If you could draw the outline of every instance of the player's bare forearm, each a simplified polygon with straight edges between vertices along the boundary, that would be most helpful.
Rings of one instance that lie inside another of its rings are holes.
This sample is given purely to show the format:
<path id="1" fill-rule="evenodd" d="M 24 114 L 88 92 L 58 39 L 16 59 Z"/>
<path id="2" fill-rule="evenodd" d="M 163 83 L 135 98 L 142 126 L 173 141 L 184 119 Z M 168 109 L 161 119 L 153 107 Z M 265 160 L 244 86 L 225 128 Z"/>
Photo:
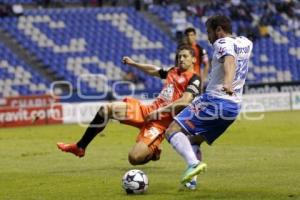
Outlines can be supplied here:
<path id="1" fill-rule="evenodd" d="M 151 113 L 146 117 L 146 121 L 148 121 L 160 119 L 160 114 L 165 113 L 172 113 L 175 117 L 175 115 L 189 104 L 193 99 L 193 95 L 189 92 L 185 92 L 182 97 L 178 99 L 172 103 L 166 106 L 154 111 Z"/>
<path id="2" fill-rule="evenodd" d="M 148 74 L 154 76 L 159 76 L 159 70 L 160 68 L 154 65 L 149 64 L 137 63 L 134 65 L 137 69 L 138 68 Z"/>
<path id="3" fill-rule="evenodd" d="M 155 76 L 159 76 L 159 72 L 160 68 L 156 66 L 151 64 L 141 63 L 136 62 L 132 59 L 130 57 L 125 56 L 122 60 L 124 64 L 126 64 L 137 68 L 141 70 L 150 75 Z"/>
<path id="4" fill-rule="evenodd" d="M 185 92 L 181 98 L 180 98 L 168 105 L 159 109 L 158 112 L 162 113 L 165 112 L 170 112 L 174 113 L 174 114 L 179 112 L 184 108 L 193 100 L 193 96 L 192 93 L 188 92 Z"/>

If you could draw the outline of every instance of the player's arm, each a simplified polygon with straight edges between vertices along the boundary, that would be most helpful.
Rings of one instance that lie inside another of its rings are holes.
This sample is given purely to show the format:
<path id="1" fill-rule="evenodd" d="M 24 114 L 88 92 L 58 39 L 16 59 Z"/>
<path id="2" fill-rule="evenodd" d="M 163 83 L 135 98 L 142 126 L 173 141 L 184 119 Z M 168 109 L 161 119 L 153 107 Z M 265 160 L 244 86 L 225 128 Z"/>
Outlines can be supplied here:
<path id="1" fill-rule="evenodd" d="M 225 56 L 224 57 L 224 62 L 223 66 L 224 70 L 224 78 L 223 89 L 227 94 L 232 95 L 234 93 L 233 88 L 233 82 L 235 74 L 236 65 L 235 64 L 235 57 L 231 55 L 227 55 Z"/>
<path id="2" fill-rule="evenodd" d="M 170 112 L 175 115 L 188 105 L 195 97 L 201 93 L 201 84 L 200 77 L 199 77 L 196 75 L 194 75 L 189 82 L 189 83 L 185 91 L 181 97 L 175 101 L 171 103 L 166 106 L 154 111 L 147 116 L 147 121 L 153 120 L 154 119 L 158 119 L 158 116 L 162 113 Z"/>
<path id="3" fill-rule="evenodd" d="M 229 95 L 233 95 L 234 91 L 233 90 L 233 82 L 235 74 L 235 67 L 236 69 L 235 63 L 235 59 L 236 55 L 234 45 L 232 41 L 225 38 L 220 38 L 222 39 L 217 40 L 214 44 L 215 53 L 216 57 L 221 64 L 222 62 L 222 64 L 224 71 L 224 79 L 223 86 L 222 90 Z"/>
<path id="4" fill-rule="evenodd" d="M 150 75 L 155 76 L 161 77 L 160 70 L 161 72 L 161 68 L 157 66 L 150 64 L 140 63 L 136 62 L 132 59 L 129 57 L 126 56 L 122 58 L 122 62 L 125 64 L 135 67 L 141 70 Z"/>

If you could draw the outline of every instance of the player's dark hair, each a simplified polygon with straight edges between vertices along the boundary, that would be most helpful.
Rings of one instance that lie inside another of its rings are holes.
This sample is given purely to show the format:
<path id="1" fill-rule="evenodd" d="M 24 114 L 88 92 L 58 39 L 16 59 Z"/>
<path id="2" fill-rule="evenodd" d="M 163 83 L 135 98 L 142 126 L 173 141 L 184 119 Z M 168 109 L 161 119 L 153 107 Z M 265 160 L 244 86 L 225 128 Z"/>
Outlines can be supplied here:
<path id="1" fill-rule="evenodd" d="M 211 28 L 214 32 L 216 30 L 219 25 L 226 33 L 232 33 L 232 28 L 231 21 L 227 16 L 223 15 L 215 15 L 210 17 L 209 17 L 207 21 L 206 22 L 206 26 L 207 28 Z"/>
<path id="2" fill-rule="evenodd" d="M 195 52 L 193 48 L 189 45 L 184 44 L 182 45 L 181 45 L 177 48 L 176 57 L 180 51 L 184 50 L 188 50 L 191 55 L 193 56 L 191 57 L 195 57 Z"/>
<path id="3" fill-rule="evenodd" d="M 187 37 L 188 33 L 192 32 L 196 34 L 196 32 L 195 28 L 191 27 L 187 28 L 184 32 L 184 33 Z"/>

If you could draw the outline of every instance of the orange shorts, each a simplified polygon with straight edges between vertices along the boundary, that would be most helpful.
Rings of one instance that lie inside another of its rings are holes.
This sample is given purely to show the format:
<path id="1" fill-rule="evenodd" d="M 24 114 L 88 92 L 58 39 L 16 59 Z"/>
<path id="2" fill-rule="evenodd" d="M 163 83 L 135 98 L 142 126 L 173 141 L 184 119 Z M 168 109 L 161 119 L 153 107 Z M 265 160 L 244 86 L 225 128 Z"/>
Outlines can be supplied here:
<path id="1" fill-rule="evenodd" d="M 159 151 L 160 151 L 159 147 L 164 138 L 164 134 L 166 129 L 167 129 L 169 124 L 172 122 L 172 118 L 168 116 L 163 118 L 162 119 L 158 121 L 154 121 L 146 122 L 145 119 L 147 115 L 153 111 L 149 106 L 142 105 L 140 101 L 136 99 L 129 97 L 128 97 L 123 100 L 127 105 L 126 116 L 126 120 L 120 122 L 122 123 L 136 127 L 140 129 L 140 133 L 138 135 L 136 139 L 136 143 L 141 141 L 148 145 L 152 152 L 155 153 Z"/>

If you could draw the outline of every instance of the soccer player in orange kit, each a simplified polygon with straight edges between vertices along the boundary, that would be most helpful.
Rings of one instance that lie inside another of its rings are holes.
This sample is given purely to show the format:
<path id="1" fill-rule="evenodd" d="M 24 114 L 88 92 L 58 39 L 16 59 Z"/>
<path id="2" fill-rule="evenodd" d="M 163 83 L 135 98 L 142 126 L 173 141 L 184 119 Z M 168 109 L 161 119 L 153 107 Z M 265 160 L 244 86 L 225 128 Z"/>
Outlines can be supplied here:
<path id="1" fill-rule="evenodd" d="M 137 68 L 151 75 L 165 79 L 165 83 L 158 97 L 149 105 L 144 105 L 138 100 L 131 97 L 127 97 L 121 102 L 117 102 L 101 105 L 99 110 L 82 137 L 77 143 L 68 144 L 62 143 L 57 143 L 58 148 L 62 151 L 72 153 L 79 157 L 83 157 L 87 146 L 97 134 L 103 131 L 109 119 L 115 119 L 120 121 L 121 123 L 130 125 L 139 128 L 140 132 L 137 137 L 136 143 L 130 151 L 128 158 L 129 162 L 133 165 L 145 164 L 151 160 L 159 160 L 161 151 L 160 145 L 164 138 L 165 131 L 173 120 L 173 116 L 181 110 L 197 96 L 201 91 L 201 84 L 200 77 L 194 74 L 193 68 L 196 61 L 194 50 L 189 46 L 183 46 L 177 51 L 178 65 L 168 70 L 165 70 L 153 65 L 138 63 L 128 57 L 123 57 L 123 63 Z"/>

